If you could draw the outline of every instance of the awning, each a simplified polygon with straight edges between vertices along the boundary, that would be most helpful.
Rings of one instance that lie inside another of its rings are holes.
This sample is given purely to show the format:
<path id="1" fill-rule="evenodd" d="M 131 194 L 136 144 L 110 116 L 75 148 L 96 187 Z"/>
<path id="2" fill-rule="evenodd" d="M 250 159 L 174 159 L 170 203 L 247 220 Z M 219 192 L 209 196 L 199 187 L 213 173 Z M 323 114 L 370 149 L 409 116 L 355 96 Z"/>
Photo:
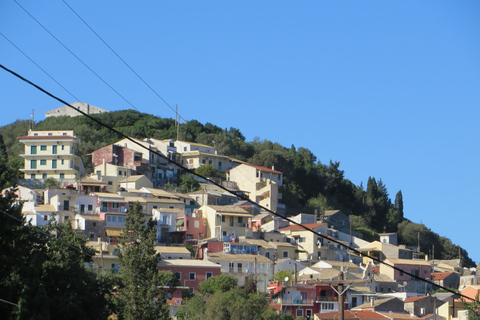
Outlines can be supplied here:
<path id="1" fill-rule="evenodd" d="M 176 226 L 183 226 L 184 224 L 184 219 L 178 219 L 176 222 Z"/>
<path id="2" fill-rule="evenodd" d="M 105 232 L 107 236 L 113 236 L 115 237 L 122 236 L 123 232 L 123 230 L 122 229 L 112 228 L 105 228 Z"/>

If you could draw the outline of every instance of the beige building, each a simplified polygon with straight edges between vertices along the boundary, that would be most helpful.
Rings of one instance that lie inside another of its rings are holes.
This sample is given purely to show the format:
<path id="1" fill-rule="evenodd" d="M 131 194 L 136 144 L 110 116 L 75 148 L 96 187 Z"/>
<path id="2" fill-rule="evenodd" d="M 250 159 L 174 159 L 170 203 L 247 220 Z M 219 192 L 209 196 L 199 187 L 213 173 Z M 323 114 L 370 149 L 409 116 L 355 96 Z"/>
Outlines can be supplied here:
<path id="1" fill-rule="evenodd" d="M 249 199 L 257 203 L 262 206 L 275 212 L 286 209 L 284 205 L 278 203 L 282 196 L 278 191 L 278 187 L 283 185 L 283 173 L 269 168 L 247 164 L 241 164 L 227 172 L 227 180 L 236 182 L 239 189 L 244 192 L 247 192 Z"/>
<path id="2" fill-rule="evenodd" d="M 386 259 L 413 259 L 413 251 L 402 246 L 398 246 L 391 244 L 378 241 L 374 241 L 367 245 L 358 249 L 360 251 L 367 254 L 363 256 L 363 263 L 368 264 L 372 262 L 372 259 L 368 257 L 373 257 L 379 260 L 383 261 Z"/>
<path id="3" fill-rule="evenodd" d="M 180 155 L 180 163 L 188 169 L 195 169 L 207 164 L 214 166 L 219 172 L 226 172 L 240 163 L 242 163 L 238 160 L 232 159 L 224 155 L 218 154 L 214 147 L 196 143 L 181 141 L 175 141 L 175 144 L 177 151 Z"/>
<path id="4" fill-rule="evenodd" d="M 202 217 L 207 219 L 208 227 L 207 234 L 207 238 L 216 238 L 222 241 L 229 241 L 233 238 L 241 236 L 245 236 L 252 232 L 248 227 L 248 220 L 252 218 L 252 215 L 242 208 L 235 206 L 203 206 L 198 210 Z"/>
<path id="5" fill-rule="evenodd" d="M 293 242 L 297 245 L 298 256 L 299 260 L 309 260 L 316 261 L 322 259 L 321 253 L 321 249 L 323 244 L 325 240 L 321 237 L 308 230 L 297 225 L 292 225 L 279 229 L 278 231 L 285 234 Z M 327 235 L 328 230 L 327 227 L 327 223 L 315 223 L 313 224 L 304 224 L 304 226 L 314 231 L 323 235 Z"/>
<path id="6" fill-rule="evenodd" d="M 261 255 L 247 254 L 208 254 L 208 260 L 221 265 L 221 274 L 228 274 L 234 277 L 238 280 L 238 286 L 241 287 L 245 285 L 249 279 L 257 281 L 257 290 L 261 292 L 268 292 L 268 284 L 271 279 L 273 279 L 273 272 L 274 270 L 273 261 Z"/>
<path id="7" fill-rule="evenodd" d="M 109 111 L 93 106 L 92 106 L 87 103 L 77 102 L 70 104 L 76 109 L 72 109 L 69 105 L 65 105 L 59 108 L 48 111 L 45 114 L 45 118 L 52 117 L 68 116 L 73 117 L 83 115 L 75 110 L 79 110 L 87 114 L 96 114 L 109 112 Z"/>
<path id="8" fill-rule="evenodd" d="M 85 171 L 83 163 L 81 159 L 77 154 L 76 149 L 80 141 L 76 136 L 73 130 L 49 131 L 36 131 L 30 130 L 27 136 L 18 137 L 19 141 L 25 145 L 25 153 L 21 155 L 24 159 L 24 168 L 20 170 L 24 173 L 26 179 L 39 179 L 54 178 L 65 184 L 71 184 L 84 175 Z"/>

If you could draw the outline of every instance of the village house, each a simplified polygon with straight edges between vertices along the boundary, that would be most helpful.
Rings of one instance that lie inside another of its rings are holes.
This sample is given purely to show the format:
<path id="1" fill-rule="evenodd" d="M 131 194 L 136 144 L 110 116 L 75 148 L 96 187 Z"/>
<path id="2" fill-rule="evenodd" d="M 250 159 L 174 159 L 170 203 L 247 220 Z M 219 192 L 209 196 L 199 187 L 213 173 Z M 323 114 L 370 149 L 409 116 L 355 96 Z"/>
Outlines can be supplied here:
<path id="1" fill-rule="evenodd" d="M 282 199 L 282 195 L 278 191 L 278 187 L 283 185 L 283 173 L 269 168 L 247 164 L 244 163 L 237 166 L 227 172 L 227 181 L 235 181 L 239 189 L 247 193 L 250 200 L 276 213 L 283 214 L 285 210 L 285 205 L 278 202 Z"/>
<path id="2" fill-rule="evenodd" d="M 198 211 L 202 216 L 202 217 L 207 219 L 208 227 L 207 238 L 216 238 L 225 241 L 229 241 L 238 237 L 247 235 L 252 231 L 248 227 L 248 221 L 253 216 L 243 209 L 236 206 L 202 206 Z"/>
<path id="3" fill-rule="evenodd" d="M 222 274 L 226 273 L 234 277 L 238 280 L 238 286 L 242 287 L 250 280 L 256 281 L 257 285 L 257 290 L 261 292 L 267 292 L 268 283 L 273 277 L 273 261 L 261 255 L 249 254 L 234 254 L 212 253 L 208 252 L 204 258 L 208 259 L 210 261 L 221 265 L 221 270 Z"/>
<path id="4" fill-rule="evenodd" d="M 77 149 L 80 142 L 73 130 L 49 131 L 37 131 L 29 130 L 28 135 L 20 137 L 17 140 L 25 145 L 24 152 L 21 156 L 24 160 L 24 168 L 19 170 L 24 173 L 25 179 L 29 180 L 53 178 L 59 181 L 64 186 L 73 183 L 85 174 L 85 170 L 82 160 L 77 154 Z"/>
<path id="5" fill-rule="evenodd" d="M 221 266 L 212 262 L 203 260 L 181 259 L 163 259 L 159 261 L 157 268 L 159 270 L 172 271 L 176 276 L 181 286 L 183 286 L 191 288 L 191 293 L 198 293 L 198 286 L 204 281 L 211 277 L 216 276 L 221 274 Z"/>
<path id="6" fill-rule="evenodd" d="M 429 291 L 431 286 L 425 282 L 417 279 L 403 272 L 389 266 L 391 265 L 401 270 L 406 271 L 416 276 L 429 280 L 431 280 L 432 268 L 429 262 L 424 260 L 396 259 L 387 259 L 380 266 L 380 273 L 386 275 L 398 283 L 403 285 L 405 291 L 414 291 L 425 294 Z"/>
<path id="7" fill-rule="evenodd" d="M 298 258 L 304 261 L 308 260 L 317 261 L 322 258 L 319 250 L 322 246 L 324 240 L 323 238 L 300 226 L 296 225 L 292 225 L 279 229 L 278 231 L 285 234 L 289 238 L 293 239 L 295 244 L 297 245 L 298 254 Z M 312 224 L 305 224 L 306 227 L 313 230 L 318 233 L 326 235 L 327 233 L 327 223 L 314 223 Z"/>

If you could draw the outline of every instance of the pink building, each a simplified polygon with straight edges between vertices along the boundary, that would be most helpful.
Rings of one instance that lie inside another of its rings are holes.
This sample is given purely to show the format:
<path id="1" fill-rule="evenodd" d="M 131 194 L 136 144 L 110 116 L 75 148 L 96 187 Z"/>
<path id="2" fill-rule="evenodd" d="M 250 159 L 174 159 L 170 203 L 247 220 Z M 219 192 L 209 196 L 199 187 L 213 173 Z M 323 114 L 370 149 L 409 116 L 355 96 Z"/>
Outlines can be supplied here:
<path id="1" fill-rule="evenodd" d="M 221 275 L 221 266 L 215 263 L 209 261 L 203 260 L 170 259 L 166 260 L 161 260 L 158 264 L 157 270 L 168 270 L 173 272 L 177 277 L 180 284 L 179 287 L 189 287 L 192 293 L 197 293 L 198 287 L 200 283 L 213 276 Z M 176 297 L 174 299 L 180 299 L 182 298 Z"/>

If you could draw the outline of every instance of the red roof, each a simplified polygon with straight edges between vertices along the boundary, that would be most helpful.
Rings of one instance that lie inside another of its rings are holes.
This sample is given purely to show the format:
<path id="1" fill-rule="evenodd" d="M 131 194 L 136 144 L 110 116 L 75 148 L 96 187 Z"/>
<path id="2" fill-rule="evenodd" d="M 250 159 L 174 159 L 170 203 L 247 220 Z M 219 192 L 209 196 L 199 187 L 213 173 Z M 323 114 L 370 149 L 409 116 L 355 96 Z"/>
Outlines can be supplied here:
<path id="1" fill-rule="evenodd" d="M 376 312 L 368 311 L 355 311 L 345 310 L 344 313 L 344 319 L 389 319 L 389 318 L 383 315 Z M 338 319 L 338 311 L 336 312 L 317 313 L 314 315 L 320 319 Z"/>
<path id="2" fill-rule="evenodd" d="M 406 303 L 410 302 L 414 302 L 425 298 L 428 296 L 420 296 L 416 297 L 412 297 L 405 299 L 404 303 L 405 302 Z"/>
<path id="3" fill-rule="evenodd" d="M 282 172 L 267 168 L 267 167 L 258 166 L 249 164 L 245 164 L 247 165 L 255 168 L 259 170 L 267 172 L 278 173 L 283 174 Z"/>
<path id="4" fill-rule="evenodd" d="M 289 226 L 279 229 L 278 230 L 278 231 L 297 230 L 307 230 L 301 226 L 297 225 L 289 225 Z M 312 224 L 303 224 L 303 226 L 308 227 L 306 228 L 313 229 L 327 224 L 325 223 L 314 223 Z"/>
<path id="5" fill-rule="evenodd" d="M 436 272 L 438 273 L 433 273 L 433 279 L 431 280 L 436 281 L 443 280 L 452 274 L 454 273 L 452 272 Z"/>

